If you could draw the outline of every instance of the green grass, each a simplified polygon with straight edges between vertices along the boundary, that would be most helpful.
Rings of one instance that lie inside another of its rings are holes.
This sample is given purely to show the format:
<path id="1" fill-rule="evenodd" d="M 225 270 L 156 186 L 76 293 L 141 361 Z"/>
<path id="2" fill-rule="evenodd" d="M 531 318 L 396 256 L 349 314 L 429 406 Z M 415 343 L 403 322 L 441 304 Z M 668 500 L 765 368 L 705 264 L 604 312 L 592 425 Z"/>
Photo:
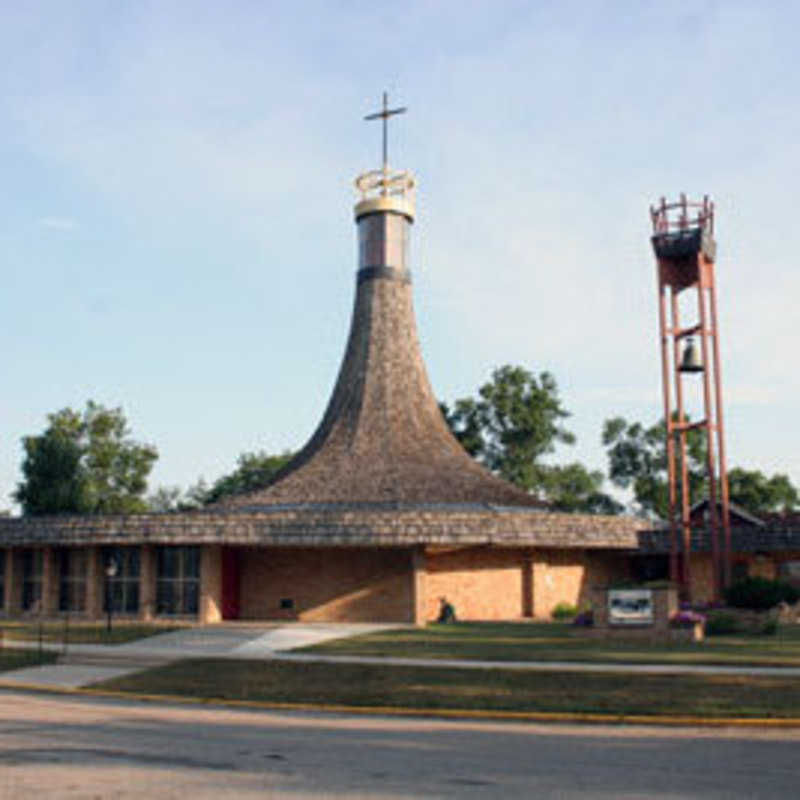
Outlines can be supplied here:
<path id="1" fill-rule="evenodd" d="M 65 640 L 69 643 L 78 644 L 120 644 L 159 634 L 181 630 L 187 626 L 167 624 L 152 624 L 122 621 L 112 623 L 112 629 L 109 634 L 106 629 L 106 623 L 65 622 L 61 621 L 29 622 L 7 621 L 0 622 L 0 629 L 8 640 L 38 641 L 41 633 L 42 641 L 62 644 Z"/>
<path id="2" fill-rule="evenodd" d="M 33 650 L 0 649 L 0 673 L 7 671 L 54 662 L 58 656 L 53 653 L 44 652 L 40 655 L 37 651 Z"/>
<path id="3" fill-rule="evenodd" d="M 451 709 L 470 711 L 577 712 L 619 715 L 700 716 L 707 718 L 732 717 L 800 717 L 800 681 L 795 678 L 736 676 L 653 675 L 597 673 L 541 672 L 495 669 L 455 669 L 435 667 L 410 667 L 314 662 L 265 662 L 202 659 L 187 660 L 98 684 L 100 688 L 118 691 L 220 700 L 290 704 L 414 709 L 421 712 Z"/>
<path id="4" fill-rule="evenodd" d="M 702 643 L 652 643 L 646 641 L 590 638 L 579 628 L 563 623 L 458 623 L 450 625 L 433 624 L 420 629 L 392 629 L 352 638 L 335 640 L 307 648 L 303 651 L 324 654 L 418 658 L 511 661 L 567 661 L 588 662 L 800 666 L 800 626 L 784 626 L 773 636 L 748 634 L 711 637 Z"/>

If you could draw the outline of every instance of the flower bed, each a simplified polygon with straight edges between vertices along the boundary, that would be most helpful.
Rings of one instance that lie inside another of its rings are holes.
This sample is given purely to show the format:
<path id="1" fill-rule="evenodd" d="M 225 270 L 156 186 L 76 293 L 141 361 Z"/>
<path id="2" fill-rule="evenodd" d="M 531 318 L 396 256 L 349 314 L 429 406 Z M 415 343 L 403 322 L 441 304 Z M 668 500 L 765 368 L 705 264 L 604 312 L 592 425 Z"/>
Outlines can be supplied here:
<path id="1" fill-rule="evenodd" d="M 681 640 L 696 641 L 703 641 L 705 637 L 705 633 L 706 615 L 690 609 L 681 609 L 670 615 L 670 628 L 673 634 L 672 638 Z"/>

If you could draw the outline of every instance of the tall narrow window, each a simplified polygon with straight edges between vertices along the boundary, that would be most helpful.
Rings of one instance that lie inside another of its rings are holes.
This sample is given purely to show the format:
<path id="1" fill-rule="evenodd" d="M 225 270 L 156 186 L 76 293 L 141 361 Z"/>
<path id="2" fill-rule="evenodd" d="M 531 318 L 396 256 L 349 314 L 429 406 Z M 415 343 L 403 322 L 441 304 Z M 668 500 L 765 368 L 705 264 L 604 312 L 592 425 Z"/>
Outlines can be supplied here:
<path id="1" fill-rule="evenodd" d="M 0 550 L 0 609 L 4 609 L 8 612 L 5 588 L 6 558 L 6 550 Z"/>
<path id="2" fill-rule="evenodd" d="M 139 613 L 140 580 L 140 551 L 138 547 L 107 547 L 102 550 L 102 563 L 101 567 L 104 577 L 103 611 L 108 612 L 111 602 L 111 610 L 115 613 L 135 615 Z M 113 561 L 116 568 L 115 574 L 110 577 L 106 574 L 106 567 Z"/>
<path id="3" fill-rule="evenodd" d="M 22 578 L 22 587 L 21 606 L 23 611 L 37 612 L 41 610 L 42 594 L 43 551 L 39 549 L 25 549 L 20 553 Z"/>
<path id="4" fill-rule="evenodd" d="M 157 549 L 156 613 L 160 615 L 197 615 L 199 602 L 200 558 L 200 548 L 196 546 L 164 546 Z"/>

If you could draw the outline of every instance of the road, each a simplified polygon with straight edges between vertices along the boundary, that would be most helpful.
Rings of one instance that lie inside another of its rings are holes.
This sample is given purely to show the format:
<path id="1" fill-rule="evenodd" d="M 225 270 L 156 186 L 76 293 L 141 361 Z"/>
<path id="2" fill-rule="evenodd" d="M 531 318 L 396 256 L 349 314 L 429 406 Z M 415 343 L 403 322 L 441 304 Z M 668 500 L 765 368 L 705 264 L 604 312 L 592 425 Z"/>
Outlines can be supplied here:
<path id="1" fill-rule="evenodd" d="M 311 797 L 350 798 L 471 797 L 588 798 L 796 798 L 800 784 L 800 730 L 671 728 L 526 724 L 264 711 L 6 691 L 0 691 L 0 798 L 142 798 Z"/>

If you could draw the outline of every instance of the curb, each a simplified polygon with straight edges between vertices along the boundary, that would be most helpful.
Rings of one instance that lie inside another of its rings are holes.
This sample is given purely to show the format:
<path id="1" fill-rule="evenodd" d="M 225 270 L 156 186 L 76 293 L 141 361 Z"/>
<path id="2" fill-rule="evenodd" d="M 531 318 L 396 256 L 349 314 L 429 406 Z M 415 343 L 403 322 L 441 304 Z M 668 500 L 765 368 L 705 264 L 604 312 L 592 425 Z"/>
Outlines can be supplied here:
<path id="1" fill-rule="evenodd" d="M 294 703 L 237 700 L 220 698 L 199 698 L 165 694 L 161 695 L 121 692 L 87 688 L 70 688 L 46 685 L 4 682 L 0 679 L 0 691 L 14 691 L 82 697 L 91 697 L 152 703 L 168 703 L 190 706 L 215 706 L 240 710 L 296 711 L 322 713 L 343 713 L 368 716 L 419 717 L 449 720 L 465 720 L 523 722 L 631 725 L 645 725 L 657 727 L 751 728 L 766 728 L 779 729 L 800 728 L 800 718 L 697 717 L 684 715 L 668 716 L 624 714 L 608 714 L 588 712 L 544 712 L 501 710 L 424 709 L 389 707 L 355 706 L 332 704 Z"/>

